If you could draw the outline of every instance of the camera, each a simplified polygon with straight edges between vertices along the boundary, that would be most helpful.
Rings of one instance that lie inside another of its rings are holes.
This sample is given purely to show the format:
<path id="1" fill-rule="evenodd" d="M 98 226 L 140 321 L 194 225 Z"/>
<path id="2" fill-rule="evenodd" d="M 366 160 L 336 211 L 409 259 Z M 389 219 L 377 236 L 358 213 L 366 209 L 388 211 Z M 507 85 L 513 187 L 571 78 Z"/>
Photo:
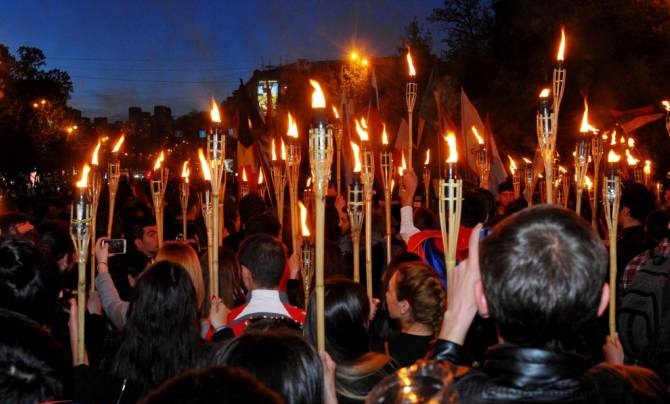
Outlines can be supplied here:
<path id="1" fill-rule="evenodd" d="M 108 239 L 108 240 L 103 241 L 109 245 L 108 250 L 109 254 L 125 254 L 126 252 L 126 240 L 124 239 Z"/>

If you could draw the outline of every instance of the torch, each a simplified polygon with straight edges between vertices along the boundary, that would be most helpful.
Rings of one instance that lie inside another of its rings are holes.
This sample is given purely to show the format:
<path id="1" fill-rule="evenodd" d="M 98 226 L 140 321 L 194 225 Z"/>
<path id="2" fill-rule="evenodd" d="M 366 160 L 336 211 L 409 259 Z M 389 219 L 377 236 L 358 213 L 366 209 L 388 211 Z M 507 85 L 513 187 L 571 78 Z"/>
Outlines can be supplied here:
<path id="1" fill-rule="evenodd" d="M 386 250 L 387 263 L 390 263 L 392 250 L 391 247 L 391 197 L 392 193 L 394 172 L 392 151 L 389 145 L 388 137 L 385 125 L 383 125 L 382 138 L 382 150 L 380 154 L 380 162 L 385 201 L 386 246 Z"/>
<path id="2" fill-rule="evenodd" d="M 247 175 L 245 167 L 243 165 L 242 169 L 240 187 L 240 197 L 243 197 L 249 193 L 249 187 Z"/>
<path id="3" fill-rule="evenodd" d="M 442 240 L 444 249 L 446 270 L 448 274 L 455 267 L 457 243 L 461 217 L 462 197 L 462 179 L 457 178 L 456 167 L 458 160 L 458 156 L 456 146 L 456 136 L 450 131 L 445 138 L 449 151 L 447 161 L 447 169 L 446 176 L 440 180 L 439 191 L 439 198 L 440 202 L 439 209 Z"/>
<path id="4" fill-rule="evenodd" d="M 651 161 L 649 160 L 645 160 L 644 169 L 643 167 L 644 181 L 644 185 L 649 188 L 650 187 L 651 173 Z"/>
<path id="5" fill-rule="evenodd" d="M 559 177 L 556 181 L 556 186 L 557 190 L 556 192 L 557 196 L 556 200 L 557 204 L 561 205 L 562 207 L 567 208 L 569 197 L 570 183 L 570 179 L 565 168 L 559 165 L 558 168 Z"/>
<path id="6" fill-rule="evenodd" d="M 476 154 L 476 165 L 480 179 L 480 187 L 485 189 L 489 189 L 490 161 L 488 151 L 483 138 L 479 135 L 478 131 L 474 125 L 471 128 L 471 129 L 480 147 L 473 152 Z"/>
<path id="7" fill-rule="evenodd" d="M 277 207 L 277 218 L 281 226 L 283 223 L 284 189 L 286 185 L 285 154 L 285 147 L 282 139 L 282 159 L 278 161 L 275 146 L 275 141 L 273 137 L 271 140 L 271 150 L 272 154 L 271 159 L 271 169 L 272 179 Z"/>
<path id="8" fill-rule="evenodd" d="M 164 195 L 168 177 L 168 169 L 162 165 L 165 158 L 163 150 L 159 155 L 153 168 L 154 176 L 151 181 L 151 193 L 155 212 L 158 236 L 158 246 L 162 246 L 164 234 L 163 231 L 164 227 L 163 224 L 164 220 L 163 215 Z"/>
<path id="9" fill-rule="evenodd" d="M 308 211 L 312 211 L 314 199 L 314 194 L 312 184 L 312 178 L 311 176 L 307 178 L 304 190 L 303 191 L 303 199 L 308 210 Z"/>
<path id="10" fill-rule="evenodd" d="M 337 188 L 337 194 L 340 195 L 341 191 L 341 177 L 342 169 L 341 171 L 342 149 L 343 127 L 342 120 L 336 107 L 332 105 L 332 109 L 336 120 L 335 135 L 336 146 L 337 154 L 336 158 L 337 170 L 336 174 Z"/>
<path id="11" fill-rule="evenodd" d="M 599 170 L 602 157 L 604 153 L 604 141 L 608 138 L 604 133 L 601 137 L 597 135 L 592 138 L 592 143 L 591 152 L 594 170 L 593 191 L 593 195 L 591 199 L 592 205 L 592 226 L 595 230 L 597 227 L 597 218 L 598 196 Z"/>
<path id="12" fill-rule="evenodd" d="M 205 192 L 204 202 L 200 194 L 200 201 L 202 212 L 206 227 L 207 233 L 207 250 L 209 278 L 210 284 L 210 296 L 217 296 L 218 286 L 213 283 L 215 269 L 214 258 L 214 250 L 219 248 L 214 248 L 216 244 L 214 240 L 215 239 L 213 226 L 214 206 L 213 206 L 209 188 Z M 204 179 L 211 184 L 212 178 L 209 163 L 203 151 L 200 147 L 198 150 L 198 154 Z"/>
<path id="13" fill-rule="evenodd" d="M 416 73 L 413 63 L 411 53 L 408 46 L 408 51 L 406 56 L 409 72 L 409 79 L 406 84 L 405 98 L 408 115 L 408 158 L 410 167 L 412 166 L 413 138 L 413 122 L 412 117 L 417 95 L 417 82 L 415 81 Z"/>
<path id="14" fill-rule="evenodd" d="M 533 205 L 533 192 L 535 183 L 536 175 L 533 162 L 523 156 L 522 159 L 524 162 L 524 179 L 525 187 L 524 191 L 525 195 L 524 195 L 529 207 Z"/>
<path id="15" fill-rule="evenodd" d="M 588 121 L 588 104 L 586 98 L 584 100 L 584 111 L 580 129 L 581 136 L 577 143 L 573 154 L 574 158 L 575 173 L 576 201 L 576 213 L 580 216 L 581 210 L 582 196 L 585 178 L 587 172 L 591 154 L 591 145 L 592 141 L 587 137 L 587 133 L 591 132 L 597 136 L 597 129 L 590 125 Z"/>
<path id="16" fill-rule="evenodd" d="M 617 164 L 621 157 L 612 150 L 610 150 L 608 155 L 609 173 L 603 179 L 603 202 L 605 213 L 605 217 L 609 234 L 610 284 L 609 326 L 610 336 L 616 335 L 616 300 L 617 278 L 617 261 L 616 257 L 617 239 L 617 229 L 620 198 L 620 189 L 621 185 L 620 178 L 617 168 Z"/>
<path id="17" fill-rule="evenodd" d="M 628 148 L 625 151 L 627 162 L 629 169 L 632 169 L 633 173 L 633 177 L 635 182 L 642 184 L 644 183 L 644 176 L 643 167 L 640 167 L 639 160 L 635 158 L 632 154 Z"/>
<path id="18" fill-rule="evenodd" d="M 422 175 L 422 180 L 424 185 L 425 193 L 426 208 L 429 208 L 430 200 L 430 190 L 431 170 L 429 165 L 430 163 L 430 149 L 426 149 L 426 157 L 423 168 Z"/>
<path id="19" fill-rule="evenodd" d="M 189 180 L 190 170 L 188 165 L 189 161 L 184 161 L 182 168 L 181 176 L 183 180 L 180 184 L 180 202 L 182 213 L 182 239 L 187 241 L 187 219 L 188 205 L 190 189 Z"/>
<path id="20" fill-rule="evenodd" d="M 78 306 L 77 319 L 78 329 L 76 341 L 76 352 L 73 353 L 76 364 L 83 364 L 85 359 L 85 328 L 86 290 L 86 266 L 89 246 L 91 235 L 90 231 L 91 219 L 91 197 L 87 182 L 90 169 L 89 164 L 85 164 L 82 171 L 81 179 L 76 184 L 77 190 L 75 198 L 71 208 L 70 234 L 75 247 L 77 257 L 78 269 L 77 302 Z"/>
<path id="21" fill-rule="evenodd" d="M 404 151 L 401 151 L 401 164 L 398 168 L 399 184 L 399 194 L 403 194 L 406 193 L 406 188 L 405 190 L 404 183 L 403 179 L 404 177 L 404 173 L 407 169 L 407 165 L 405 157 Z"/>
<path id="22" fill-rule="evenodd" d="M 292 244 L 295 251 L 299 245 L 298 196 L 298 187 L 300 170 L 301 156 L 301 152 L 297 122 L 293 118 L 289 112 L 288 117 L 287 144 L 287 154 L 286 165 L 287 169 L 286 174 L 288 181 L 290 202 L 291 226 Z"/>
<path id="23" fill-rule="evenodd" d="M 509 167 L 512 177 L 513 188 L 514 196 L 515 200 L 519 198 L 520 194 L 520 185 L 521 181 L 520 174 L 517 168 L 517 166 L 513 158 L 508 154 L 509 163 L 510 161 Z"/>
<path id="24" fill-rule="evenodd" d="M 324 254 L 325 232 L 325 200 L 331 168 L 333 155 L 333 132 L 332 127 L 328 127 L 325 115 L 325 97 L 318 82 L 310 79 L 310 83 L 314 89 L 312 96 L 312 106 L 315 116 L 314 126 L 310 130 L 309 147 L 310 163 L 314 185 L 316 219 L 315 262 L 315 283 L 317 326 L 317 345 L 318 351 L 325 351 L 324 288 Z"/>
<path id="25" fill-rule="evenodd" d="M 99 169 L 99 151 L 102 143 L 98 141 L 93 153 L 91 161 L 92 168 L 90 173 L 91 177 L 90 181 L 91 207 L 92 212 L 91 217 L 91 236 L 95 243 L 96 231 L 96 226 L 97 212 L 101 188 L 102 186 L 102 181 Z M 91 256 L 90 261 L 91 265 L 90 269 L 91 275 L 91 280 L 95 280 L 95 248 L 91 248 Z M 95 290 L 95 282 L 92 281 L 90 286 L 91 290 Z"/>
<path id="26" fill-rule="evenodd" d="M 307 225 L 307 209 L 302 202 L 298 201 L 298 204 L 300 212 L 300 220 L 302 229 L 302 244 L 300 252 L 301 273 L 302 277 L 305 299 L 305 308 L 308 304 L 311 285 L 314 272 L 314 246 L 311 242 L 310 238 L 311 234 Z"/>
<path id="27" fill-rule="evenodd" d="M 360 283 L 360 237 L 364 216 L 364 186 L 361 180 L 361 174 L 360 147 L 355 143 L 351 141 L 352 152 L 355 163 L 352 174 L 352 182 L 348 190 L 348 211 L 350 219 L 351 233 L 353 252 L 353 276 L 355 282 Z"/>
<path id="28" fill-rule="evenodd" d="M 223 205 L 220 201 L 220 195 L 222 188 L 225 189 L 225 168 L 224 164 L 225 152 L 225 140 L 220 130 L 221 119 L 218 107 L 216 101 L 212 98 L 212 107 L 210 112 L 211 120 L 215 125 L 208 135 L 207 144 L 207 155 L 211 181 L 210 180 L 211 190 L 212 216 L 211 223 L 213 242 L 213 247 L 210 252 L 212 256 L 212 266 L 209 268 L 210 272 L 210 287 L 211 295 L 215 296 L 219 296 L 218 268 L 219 264 L 219 249 L 222 239 L 220 228 L 222 224 L 221 220 L 223 217 Z"/>
<path id="29" fill-rule="evenodd" d="M 360 122 L 356 120 L 356 130 L 361 140 L 362 172 L 361 179 L 363 183 L 363 192 L 365 211 L 365 238 L 366 252 L 365 256 L 366 272 L 366 284 L 368 296 L 372 300 L 372 205 L 372 200 L 374 176 L 374 160 L 373 153 L 369 145 L 369 138 L 367 125 L 363 118 Z"/>
<path id="30" fill-rule="evenodd" d="M 123 133 L 115 144 L 112 150 L 112 157 L 108 165 L 108 179 L 109 201 L 108 221 L 107 236 L 111 238 L 112 237 L 112 233 L 114 214 L 114 208 L 120 175 L 120 161 L 118 156 L 120 148 L 125 139 L 125 135 Z"/>
<path id="31" fill-rule="evenodd" d="M 259 167 L 259 173 L 257 183 L 257 189 L 262 199 L 265 200 L 266 187 L 263 172 L 263 168 L 261 167 L 263 166 Z"/>

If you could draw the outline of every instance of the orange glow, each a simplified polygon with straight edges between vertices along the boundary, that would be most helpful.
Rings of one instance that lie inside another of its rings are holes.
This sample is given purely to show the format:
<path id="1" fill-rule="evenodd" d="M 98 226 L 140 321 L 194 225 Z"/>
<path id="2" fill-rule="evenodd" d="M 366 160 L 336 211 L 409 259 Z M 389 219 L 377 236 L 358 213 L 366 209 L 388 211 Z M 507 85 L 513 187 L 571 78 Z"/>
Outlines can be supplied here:
<path id="1" fill-rule="evenodd" d="M 567 168 L 566 170 L 563 166 L 559 166 L 558 169 L 559 169 L 559 173 L 563 174 L 567 173 Z"/>
<path id="2" fill-rule="evenodd" d="M 248 182 L 246 171 L 245 167 L 243 165 L 242 170 L 242 181 L 244 182 Z"/>
<path id="3" fill-rule="evenodd" d="M 360 148 L 356 143 L 352 142 L 350 142 L 352 149 L 354 160 L 354 165 L 353 172 L 357 173 L 361 172 Z"/>
<path id="4" fill-rule="evenodd" d="M 587 188 L 590 192 L 593 186 L 592 180 L 587 176 L 585 176 L 584 181 Z"/>
<path id="5" fill-rule="evenodd" d="M 620 139 L 620 144 L 626 144 L 626 139 L 624 135 L 622 135 Z"/>
<path id="6" fill-rule="evenodd" d="M 87 181 L 88 183 L 88 176 L 90 171 L 90 167 L 88 164 L 84 164 L 82 171 L 82 174 L 80 180 L 75 185 L 79 188 L 85 188 L 88 186 Z"/>
<path id="7" fill-rule="evenodd" d="M 358 60 L 359 56 L 357 52 L 358 51 L 352 51 L 350 54 L 350 58 L 353 62 L 354 61 Z"/>
<path id="8" fill-rule="evenodd" d="M 120 148 L 123 143 L 125 139 L 125 134 L 122 134 L 115 144 L 112 150 L 113 153 L 117 153 L 120 149 Z"/>
<path id="9" fill-rule="evenodd" d="M 309 229 L 307 225 L 307 210 L 303 203 L 300 201 L 298 201 L 298 204 L 300 212 L 301 228 L 303 237 L 308 237 L 311 235 Z"/>
<path id="10" fill-rule="evenodd" d="M 617 131 L 613 130 L 610 136 L 611 138 L 610 146 L 615 146 L 616 144 L 616 136 L 617 138 L 616 132 Z"/>
<path id="11" fill-rule="evenodd" d="M 281 141 L 281 158 L 284 162 L 286 160 L 286 156 L 287 154 L 285 144 L 282 138 Z"/>
<path id="12" fill-rule="evenodd" d="M 161 164 L 164 160 L 164 153 L 162 150 L 161 152 L 157 159 L 155 164 L 154 165 L 153 170 L 157 170 L 160 169 L 161 165 Z"/>
<path id="13" fill-rule="evenodd" d="M 508 156 L 509 162 L 510 162 L 509 166 L 510 172 L 514 175 L 517 169 L 517 166 L 515 162 L 509 154 Z"/>
<path id="14" fill-rule="evenodd" d="M 632 149 L 635 147 L 635 140 L 632 138 L 628 138 L 628 147 Z"/>
<path id="15" fill-rule="evenodd" d="M 533 164 L 532 161 L 524 157 L 522 157 L 522 160 L 527 164 Z"/>
<path id="16" fill-rule="evenodd" d="M 360 138 L 362 142 L 365 142 L 369 140 L 369 138 L 367 130 L 367 126 L 364 119 L 361 119 L 361 121 L 355 119 L 355 123 L 356 131 Z"/>
<path id="17" fill-rule="evenodd" d="M 456 138 L 454 132 L 449 132 L 444 138 L 447 143 L 448 147 L 448 157 L 446 161 L 448 163 L 454 163 L 458 162 L 458 153 L 456 145 Z"/>
<path id="18" fill-rule="evenodd" d="M 416 73 L 411 54 L 408 47 L 408 53 L 407 51 L 406 58 L 407 62 L 409 71 L 409 76 L 412 77 L 416 76 Z"/>
<path id="19" fill-rule="evenodd" d="M 101 146 L 101 142 L 99 140 L 94 150 L 92 155 L 91 164 L 96 166 L 99 165 L 99 157 L 98 159 L 99 151 Z"/>
<path id="20" fill-rule="evenodd" d="M 383 128 L 382 135 L 382 144 L 386 146 L 387 145 L 389 144 L 388 140 L 388 136 L 386 131 L 386 127 L 384 123 L 382 123 Z"/>
<path id="21" fill-rule="evenodd" d="M 322 90 L 320 84 L 316 81 L 310 78 L 310 83 L 314 90 L 312 94 L 312 100 L 311 104 L 313 109 L 320 108 L 325 108 L 326 106 L 325 96 Z"/>
<path id="22" fill-rule="evenodd" d="M 590 125 L 588 121 L 588 105 L 587 100 L 588 99 L 584 98 L 584 111 L 581 123 L 580 129 L 580 133 L 595 132 L 597 131 L 597 129 Z"/>
<path id="23" fill-rule="evenodd" d="M 311 176 L 307 178 L 306 183 L 306 188 L 309 188 L 311 185 L 312 180 Z"/>
<path id="24" fill-rule="evenodd" d="M 483 138 L 479 135 L 478 131 L 474 125 L 471 128 L 472 131 L 479 145 L 483 145 L 484 143 L 484 142 Z"/>
<path id="25" fill-rule="evenodd" d="M 271 160 L 276 162 L 277 158 L 275 145 L 275 141 L 274 138 L 271 138 Z"/>
<path id="26" fill-rule="evenodd" d="M 221 123 L 221 121 L 219 109 L 217 104 L 214 98 L 212 96 L 211 103 L 211 107 L 210 114 L 211 120 L 212 122 Z"/>
<path id="27" fill-rule="evenodd" d="M 559 46 L 559 48 L 557 54 L 557 61 L 561 62 L 564 61 L 564 57 L 566 42 L 565 32 L 564 28 L 561 28 L 561 40 Z"/>
<path id="28" fill-rule="evenodd" d="M 614 150 L 610 150 L 608 154 L 608 163 L 616 163 L 620 161 L 621 157 L 621 156 L 614 152 Z"/>
<path id="29" fill-rule="evenodd" d="M 645 160 L 645 164 L 643 168 L 643 170 L 644 174 L 649 175 L 651 174 L 651 161 L 649 160 Z"/>
<path id="30" fill-rule="evenodd" d="M 332 108 L 334 115 L 336 119 L 339 119 L 340 117 L 338 110 L 335 106 L 332 106 Z"/>
<path id="31" fill-rule="evenodd" d="M 263 175 L 263 170 L 261 169 L 260 168 L 259 172 L 257 184 L 259 185 L 263 183 L 264 180 Z"/>
<path id="32" fill-rule="evenodd" d="M 550 89 L 549 88 L 546 88 L 542 89 L 540 94 L 539 97 L 542 98 L 548 98 L 548 97 L 550 93 Z"/>
<path id="33" fill-rule="evenodd" d="M 407 165 L 405 157 L 404 150 L 401 153 L 401 164 L 398 168 L 399 174 L 401 176 L 403 176 L 405 171 L 407 170 Z"/>
<path id="34" fill-rule="evenodd" d="M 664 107 L 666 111 L 670 112 L 670 102 L 666 100 L 664 100 L 663 99 L 662 104 Z"/>
<path id="35" fill-rule="evenodd" d="M 424 164 L 427 166 L 428 164 L 429 166 L 430 160 L 430 149 L 427 149 L 426 154 L 426 159 Z"/>
<path id="36" fill-rule="evenodd" d="M 206 159 L 202 148 L 198 148 L 198 155 L 201 165 L 201 169 L 203 173 L 203 176 L 206 181 L 211 181 L 211 174 L 209 165 L 207 159 Z"/>
<path id="37" fill-rule="evenodd" d="M 631 154 L 629 149 L 626 149 L 625 152 L 628 166 L 636 166 L 639 161 L 638 159 L 637 159 Z"/>
<path id="38" fill-rule="evenodd" d="M 287 136 L 290 137 L 298 139 L 298 130 L 297 123 L 289 112 L 288 115 L 288 125 Z"/>
<path id="39" fill-rule="evenodd" d="M 188 164 L 189 163 L 188 161 L 184 161 L 182 168 L 182 170 L 181 177 L 184 178 L 186 183 L 190 182 L 189 181 L 190 171 Z"/>

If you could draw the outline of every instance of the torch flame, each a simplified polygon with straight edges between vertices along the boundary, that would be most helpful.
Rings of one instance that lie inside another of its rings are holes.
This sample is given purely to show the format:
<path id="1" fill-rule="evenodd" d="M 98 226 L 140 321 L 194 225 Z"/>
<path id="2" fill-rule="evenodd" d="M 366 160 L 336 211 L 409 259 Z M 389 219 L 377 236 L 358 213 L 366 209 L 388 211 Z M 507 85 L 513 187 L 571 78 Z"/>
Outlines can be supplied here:
<path id="1" fill-rule="evenodd" d="M 666 100 L 664 100 L 663 99 L 662 104 L 667 112 L 670 112 L 670 102 Z"/>
<path id="2" fill-rule="evenodd" d="M 284 162 L 286 160 L 286 156 L 287 154 L 285 144 L 282 138 L 281 141 L 281 158 Z"/>
<path id="3" fill-rule="evenodd" d="M 122 134 L 115 144 L 112 150 L 113 153 L 117 153 L 120 149 L 120 148 L 123 143 L 125 139 L 125 134 Z"/>
<path id="4" fill-rule="evenodd" d="M 564 57 L 566 42 L 565 31 L 563 27 L 561 29 L 561 39 L 559 47 L 557 54 L 557 61 L 561 62 L 564 61 Z"/>
<path id="5" fill-rule="evenodd" d="M 412 77 L 416 76 L 416 73 L 411 54 L 411 53 L 408 47 L 408 53 L 407 51 L 406 58 L 407 62 L 409 71 L 409 76 Z"/>
<path id="6" fill-rule="evenodd" d="M 566 172 L 567 174 L 567 168 L 566 170 L 563 166 L 559 166 L 559 173 L 565 174 Z"/>
<path id="7" fill-rule="evenodd" d="M 243 182 L 247 182 L 248 181 L 245 167 L 243 165 L 242 170 L 242 180 Z"/>
<path id="8" fill-rule="evenodd" d="M 314 90 L 312 94 L 312 109 L 321 108 L 325 108 L 326 104 L 325 97 L 320 85 L 316 80 L 310 79 L 310 83 Z"/>
<path id="9" fill-rule="evenodd" d="M 203 173 L 203 176 L 206 181 L 211 181 L 211 174 L 209 165 L 207 159 L 206 159 L 202 148 L 198 148 L 198 155 L 201 165 L 201 169 Z"/>
<path id="10" fill-rule="evenodd" d="M 338 110 L 335 106 L 332 106 L 332 108 L 334 115 L 336 119 L 339 119 L 340 117 Z"/>
<path id="11" fill-rule="evenodd" d="M 628 140 L 628 147 L 632 149 L 635 147 L 635 140 L 633 138 L 629 137 Z"/>
<path id="12" fill-rule="evenodd" d="M 355 163 L 354 165 L 353 172 L 361 172 L 361 167 L 360 152 L 360 148 L 356 143 L 352 142 L 350 142 L 352 149 L 353 154 Z"/>
<path id="13" fill-rule="evenodd" d="M 625 152 L 628 166 L 636 166 L 639 161 L 638 159 L 637 159 L 631 154 L 629 149 L 626 149 Z"/>
<path id="14" fill-rule="evenodd" d="M 424 165 L 428 166 L 430 162 L 430 149 L 427 149 L 426 154 L 426 159 Z"/>
<path id="15" fill-rule="evenodd" d="M 589 191 L 591 190 L 593 185 L 591 179 L 587 176 L 585 176 L 584 181 L 586 186 Z"/>
<path id="16" fill-rule="evenodd" d="M 610 136 L 611 136 L 611 139 L 610 146 L 615 146 L 616 144 L 616 139 L 617 135 L 616 134 L 616 130 L 613 130 Z"/>
<path id="17" fill-rule="evenodd" d="M 527 164 L 533 164 L 532 161 L 525 157 L 522 157 L 522 160 Z"/>
<path id="18" fill-rule="evenodd" d="M 608 163 L 616 163 L 620 161 L 621 157 L 621 156 L 614 152 L 614 150 L 610 150 L 608 154 Z"/>
<path id="19" fill-rule="evenodd" d="M 271 160 L 276 162 L 277 158 L 275 145 L 275 141 L 274 138 L 271 138 Z"/>
<path id="20" fill-rule="evenodd" d="M 309 188 L 311 186 L 312 178 L 310 177 L 312 176 L 308 177 L 306 181 L 306 186 L 304 187 Z"/>
<path id="21" fill-rule="evenodd" d="M 189 163 L 188 160 L 183 162 L 181 177 L 183 177 L 184 178 L 186 183 L 190 182 L 189 181 L 190 170 L 188 164 Z"/>
<path id="22" fill-rule="evenodd" d="M 651 161 L 649 160 L 645 160 L 645 164 L 643 168 L 643 170 L 644 174 L 649 175 L 651 174 Z"/>
<path id="23" fill-rule="evenodd" d="M 221 120 L 218 106 L 214 98 L 212 96 L 211 101 L 211 108 L 210 112 L 211 120 L 212 122 L 221 123 Z"/>
<path id="24" fill-rule="evenodd" d="M 357 132 L 362 142 L 368 141 L 369 139 L 368 133 L 366 129 L 367 124 L 366 126 L 364 119 L 361 119 L 361 121 L 355 119 L 356 132 Z"/>
<path id="25" fill-rule="evenodd" d="M 160 170 L 161 164 L 164 160 L 164 153 L 162 150 L 159 156 L 158 156 L 155 164 L 154 165 L 153 170 L 158 170 L 159 168 Z"/>
<path id="26" fill-rule="evenodd" d="M 448 153 L 449 151 L 448 157 L 446 161 L 448 163 L 454 163 L 458 162 L 458 152 L 456 146 L 456 138 L 454 132 L 449 132 L 444 138 L 448 146 Z"/>
<path id="27" fill-rule="evenodd" d="M 471 128 L 472 131 L 479 145 L 483 145 L 484 144 L 484 140 L 483 139 L 479 134 L 477 128 L 473 125 Z"/>
<path id="28" fill-rule="evenodd" d="M 513 175 L 514 175 L 517 169 L 517 166 L 515 162 L 509 154 L 508 157 L 510 163 L 509 168 L 512 174 Z"/>
<path id="29" fill-rule="evenodd" d="M 404 150 L 401 153 L 401 164 L 398 168 L 399 174 L 401 176 L 403 176 L 405 171 L 407 170 L 407 165 L 405 157 Z"/>
<path id="30" fill-rule="evenodd" d="M 288 116 L 288 125 L 287 136 L 290 137 L 298 139 L 298 130 L 297 123 L 290 113 L 289 111 Z"/>
<path id="31" fill-rule="evenodd" d="M 300 212 L 300 216 L 302 232 L 302 236 L 304 237 L 308 237 L 311 235 L 309 229 L 307 225 L 307 210 L 303 203 L 300 201 L 298 201 L 298 204 Z"/>
<path id="32" fill-rule="evenodd" d="M 550 93 L 550 89 L 549 88 L 546 88 L 542 89 L 540 94 L 539 97 L 542 98 L 546 98 L 548 97 Z"/>
<path id="33" fill-rule="evenodd" d="M 101 145 L 101 141 L 98 141 L 97 145 L 96 146 L 92 155 L 91 164 L 96 166 L 99 165 L 99 160 L 98 156 Z"/>
<path id="34" fill-rule="evenodd" d="M 384 123 L 382 123 L 383 128 L 382 135 L 382 144 L 386 146 L 387 145 L 389 144 L 388 140 L 388 136 L 386 131 L 386 127 Z"/>
<path id="35" fill-rule="evenodd" d="M 88 177 L 90 171 L 90 167 L 88 164 L 84 164 L 82 171 L 82 174 L 80 180 L 75 185 L 79 188 L 85 188 L 87 187 Z"/>
<path id="36" fill-rule="evenodd" d="M 580 128 L 580 132 L 583 133 L 591 132 L 595 132 L 598 130 L 597 129 L 590 125 L 588 121 L 588 105 L 587 100 L 588 99 L 584 98 L 584 111 Z"/>
<path id="37" fill-rule="evenodd" d="M 263 171 L 264 170 L 260 169 L 257 183 L 258 185 L 262 184 L 264 180 L 263 175 Z"/>

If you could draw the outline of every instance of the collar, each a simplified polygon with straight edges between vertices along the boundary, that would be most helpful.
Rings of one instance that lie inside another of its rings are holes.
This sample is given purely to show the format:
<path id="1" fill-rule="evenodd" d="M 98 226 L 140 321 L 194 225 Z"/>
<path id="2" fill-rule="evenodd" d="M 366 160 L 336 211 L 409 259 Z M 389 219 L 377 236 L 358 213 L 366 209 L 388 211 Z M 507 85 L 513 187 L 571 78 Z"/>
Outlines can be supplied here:
<path id="1" fill-rule="evenodd" d="M 250 301 L 251 299 L 276 300 L 278 299 L 281 303 L 288 304 L 289 302 L 287 293 L 278 290 L 260 289 L 253 289 L 249 295 L 247 301 Z"/>

